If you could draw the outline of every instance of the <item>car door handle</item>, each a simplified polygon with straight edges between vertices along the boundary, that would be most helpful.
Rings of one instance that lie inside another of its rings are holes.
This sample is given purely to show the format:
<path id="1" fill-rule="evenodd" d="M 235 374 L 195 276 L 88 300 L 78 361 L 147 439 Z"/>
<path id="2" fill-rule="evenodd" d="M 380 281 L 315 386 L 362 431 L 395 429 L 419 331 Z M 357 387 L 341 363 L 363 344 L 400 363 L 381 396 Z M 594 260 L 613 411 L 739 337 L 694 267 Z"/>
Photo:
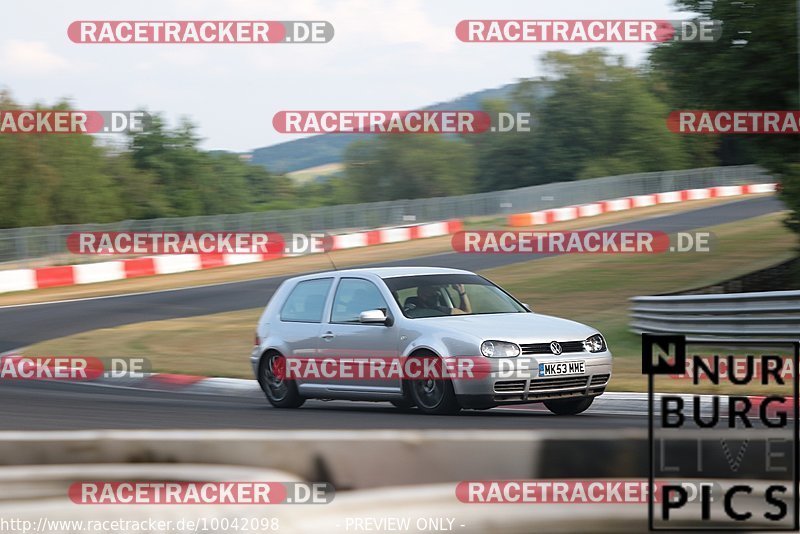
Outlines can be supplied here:
<path id="1" fill-rule="evenodd" d="M 326 332 L 320 337 L 323 339 L 327 341 L 333 340 L 332 339 L 336 336 L 331 332 Z"/>

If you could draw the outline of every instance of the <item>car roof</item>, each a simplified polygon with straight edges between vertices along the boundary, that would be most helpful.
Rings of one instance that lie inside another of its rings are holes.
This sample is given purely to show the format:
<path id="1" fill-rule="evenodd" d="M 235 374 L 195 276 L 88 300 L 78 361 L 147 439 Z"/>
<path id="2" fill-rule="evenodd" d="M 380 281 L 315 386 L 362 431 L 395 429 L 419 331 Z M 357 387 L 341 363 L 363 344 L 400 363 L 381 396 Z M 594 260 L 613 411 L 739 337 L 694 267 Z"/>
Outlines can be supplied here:
<path id="1" fill-rule="evenodd" d="M 302 278 L 312 278 L 335 275 L 343 276 L 352 275 L 360 275 L 369 274 L 376 275 L 383 279 L 404 276 L 436 275 L 439 274 L 475 274 L 469 271 L 458 269 L 434 267 L 414 266 L 408 267 L 383 267 L 367 268 L 347 269 L 322 272 L 304 276 Z"/>

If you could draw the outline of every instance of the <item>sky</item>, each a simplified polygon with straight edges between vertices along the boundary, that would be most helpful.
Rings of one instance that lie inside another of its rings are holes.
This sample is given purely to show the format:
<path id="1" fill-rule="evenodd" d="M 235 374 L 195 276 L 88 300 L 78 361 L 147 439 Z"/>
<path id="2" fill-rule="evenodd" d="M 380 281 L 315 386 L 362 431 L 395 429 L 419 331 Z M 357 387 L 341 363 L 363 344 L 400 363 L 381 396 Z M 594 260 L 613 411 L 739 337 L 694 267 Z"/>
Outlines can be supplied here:
<path id="1" fill-rule="evenodd" d="M 454 28 L 462 19 L 687 19 L 691 14 L 678 12 L 670 0 L 621 0 L 617 1 L 539 0 L 143 0 L 125 3 L 105 0 L 78 0 L 71 2 L 29 0 L 5 4 L 0 24 L 0 84 L 21 105 L 52 104 L 67 98 L 77 110 L 126 110 L 143 108 L 163 114 L 172 125 L 181 117 L 188 117 L 197 125 L 203 148 L 242 152 L 302 137 L 275 132 L 271 123 L 273 115 L 280 110 L 380 110 L 415 109 L 473 92 L 544 74 L 537 59 L 548 50 L 584 51 L 592 45 L 575 44 L 515 43 L 486 44 L 458 42 Z M 327 20 L 334 26 L 335 37 L 327 44 L 74 44 L 67 38 L 67 28 L 74 20 Z M 631 43 L 604 44 L 612 53 L 624 55 L 629 65 L 641 63 L 651 45 Z"/>

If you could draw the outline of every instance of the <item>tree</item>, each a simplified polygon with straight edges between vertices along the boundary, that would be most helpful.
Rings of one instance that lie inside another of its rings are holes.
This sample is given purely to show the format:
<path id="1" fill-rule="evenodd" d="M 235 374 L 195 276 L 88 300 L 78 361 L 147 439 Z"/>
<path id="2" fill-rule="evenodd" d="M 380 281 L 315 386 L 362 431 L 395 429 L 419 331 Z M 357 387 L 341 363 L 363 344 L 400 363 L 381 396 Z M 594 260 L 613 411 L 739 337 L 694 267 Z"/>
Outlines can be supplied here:
<path id="1" fill-rule="evenodd" d="M 368 140 L 358 141 L 349 146 L 345 154 L 345 176 L 351 181 L 356 200 L 361 202 L 464 194 L 473 191 L 476 166 L 469 145 L 458 139 L 448 139 L 432 134 L 423 135 L 403 134 L 392 135 L 386 134 Z"/>
<path id="2" fill-rule="evenodd" d="M 88 222 L 107 222 L 120 218 L 123 213 L 120 207 L 120 201 L 112 179 L 104 172 L 105 160 L 105 151 L 94 145 L 93 137 L 83 134 L 9 134 L 0 136 L 0 227 L 9 227 Z M 4 92 L 0 96 L 0 109 L 10 110 L 19 108 L 8 93 Z M 70 110 L 68 103 L 63 102 L 51 109 Z M 33 109 L 46 109 L 33 105 Z"/>
<path id="3" fill-rule="evenodd" d="M 160 116 L 155 115 L 145 131 L 131 134 L 127 142 L 115 146 L 98 144 L 93 136 L 81 134 L 34 134 L 0 135 L 0 228 L 59 224 L 100 223 L 131 219 L 235 213 L 268 208 L 277 204 L 287 207 L 295 197 L 296 191 L 287 178 L 274 176 L 262 167 L 249 164 L 236 155 L 201 151 L 194 126 L 188 121 L 182 121 L 176 129 L 169 129 Z M 0 93 L 0 110 L 19 109 L 8 93 Z M 51 109 L 68 110 L 70 106 L 64 101 Z"/>
<path id="4" fill-rule="evenodd" d="M 145 131 L 131 134 L 131 158 L 137 170 L 153 176 L 165 202 L 158 202 L 167 209 L 163 216 L 182 216 L 207 215 L 250 211 L 269 194 L 266 187 L 271 175 L 264 169 L 259 170 L 240 159 L 237 155 L 222 153 L 208 153 L 198 149 L 200 140 L 192 123 L 184 119 L 175 130 L 168 129 L 160 115 L 152 115 L 149 126 Z M 265 183 L 255 183 L 258 178 L 264 179 Z"/>
<path id="5" fill-rule="evenodd" d="M 539 159 L 539 148 L 535 140 L 535 133 L 520 131 L 486 133 L 464 135 L 463 139 L 473 146 L 478 170 L 477 184 L 480 191 L 488 191 L 512 188 L 543 183 L 549 180 L 539 172 L 536 163 Z M 482 109 L 494 117 L 501 113 L 525 112 L 530 113 L 532 117 L 537 117 L 537 111 L 540 103 L 530 93 L 535 92 L 530 83 L 523 81 L 518 85 L 514 96 L 508 100 L 487 100 L 482 103 Z"/>
<path id="6" fill-rule="evenodd" d="M 553 52 L 546 55 L 543 62 L 554 78 L 551 95 L 543 104 L 536 126 L 535 142 L 538 147 L 537 169 L 550 181 L 562 181 L 626 173 L 686 168 L 687 161 L 679 138 L 667 130 L 664 122 L 669 110 L 650 92 L 643 73 L 624 65 L 621 58 L 611 56 L 602 50 L 593 50 L 574 56 L 563 52 Z"/>
<path id="7" fill-rule="evenodd" d="M 796 0 L 676 0 L 679 9 L 697 13 L 695 20 L 721 20 L 723 25 L 722 37 L 714 43 L 691 43 L 667 42 L 656 47 L 650 57 L 654 80 L 663 90 L 664 96 L 674 109 L 761 110 L 800 110 L 800 88 L 798 84 L 798 41 L 797 26 L 798 16 Z M 800 135 L 722 135 L 712 137 L 720 161 L 725 164 L 759 163 L 774 172 L 783 184 L 782 197 L 794 211 L 787 221 L 789 227 L 800 233 L 800 171 Z"/>
<path id="8" fill-rule="evenodd" d="M 797 0 L 675 0 L 679 10 L 698 13 L 694 20 L 718 20 L 722 22 L 721 39 L 711 43 L 685 43 L 672 41 L 659 44 L 650 55 L 653 79 L 663 88 L 662 95 L 672 109 L 757 110 L 781 110 L 800 109 L 798 100 L 797 13 Z M 762 163 L 779 173 L 788 161 L 795 161 L 800 152 L 799 136 L 769 135 L 729 135 L 715 137 L 717 154 L 722 164 Z"/>

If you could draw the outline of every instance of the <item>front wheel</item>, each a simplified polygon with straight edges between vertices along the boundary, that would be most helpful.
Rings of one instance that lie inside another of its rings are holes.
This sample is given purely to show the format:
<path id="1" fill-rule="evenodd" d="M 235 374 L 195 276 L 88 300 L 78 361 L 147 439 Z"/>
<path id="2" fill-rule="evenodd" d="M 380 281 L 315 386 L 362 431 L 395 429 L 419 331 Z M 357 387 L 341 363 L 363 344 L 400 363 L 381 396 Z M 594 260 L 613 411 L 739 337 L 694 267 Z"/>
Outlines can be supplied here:
<path id="1" fill-rule="evenodd" d="M 581 397 L 576 399 L 569 399 L 544 401 L 545 406 L 553 413 L 557 415 L 575 415 L 583 412 L 589 408 L 593 402 L 594 397 Z"/>
<path id="2" fill-rule="evenodd" d="M 277 352 L 273 352 L 262 357 L 259 370 L 259 383 L 266 396 L 268 401 L 274 406 L 278 408 L 296 408 L 302 406 L 306 400 L 299 394 L 295 382 L 286 378 L 286 369 L 285 358 Z"/>
<path id="3" fill-rule="evenodd" d="M 408 388 L 411 398 L 421 412 L 426 414 L 441 415 L 452 415 L 458 413 L 461 409 L 455 394 L 452 383 L 449 379 L 421 378 L 408 381 Z M 437 358 L 434 354 L 420 356 L 419 359 Z"/>

